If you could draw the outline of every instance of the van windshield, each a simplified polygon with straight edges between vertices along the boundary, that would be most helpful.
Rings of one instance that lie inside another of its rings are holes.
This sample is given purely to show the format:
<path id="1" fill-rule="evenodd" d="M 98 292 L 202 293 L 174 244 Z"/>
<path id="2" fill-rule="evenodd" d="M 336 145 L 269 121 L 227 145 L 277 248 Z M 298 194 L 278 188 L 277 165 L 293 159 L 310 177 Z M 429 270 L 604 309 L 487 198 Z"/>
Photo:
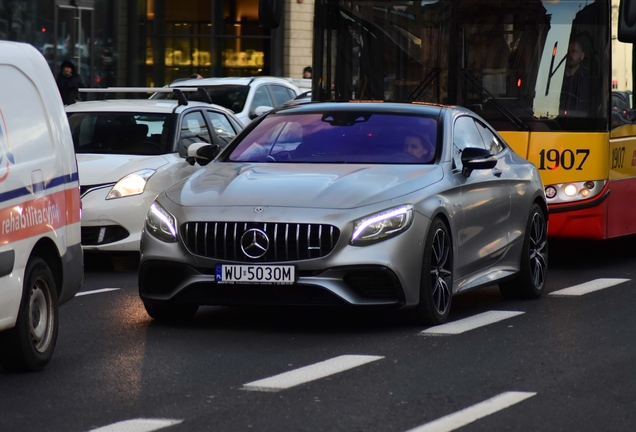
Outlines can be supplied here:
<path id="1" fill-rule="evenodd" d="M 146 113 L 97 112 L 93 113 L 70 113 L 69 120 L 74 146 L 76 153 L 98 153 L 136 155 L 158 155 L 172 152 L 168 141 L 170 124 L 169 120 L 170 114 Z"/>

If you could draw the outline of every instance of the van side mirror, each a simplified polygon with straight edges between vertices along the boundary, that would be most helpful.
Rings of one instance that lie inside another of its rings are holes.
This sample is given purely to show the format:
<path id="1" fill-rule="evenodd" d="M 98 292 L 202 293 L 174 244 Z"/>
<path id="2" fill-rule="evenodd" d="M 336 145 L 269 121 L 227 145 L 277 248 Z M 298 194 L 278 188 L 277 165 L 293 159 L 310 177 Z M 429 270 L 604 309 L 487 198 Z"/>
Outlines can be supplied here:
<path id="1" fill-rule="evenodd" d="M 636 0 L 621 0 L 619 7 L 618 32 L 618 40 L 625 43 L 632 43 L 636 42 Z"/>
<path id="2" fill-rule="evenodd" d="M 282 20 L 283 10 L 283 4 L 284 0 L 259 0 L 259 21 L 262 28 L 269 29 L 274 29 L 279 27 Z"/>
<path id="3" fill-rule="evenodd" d="M 193 143 L 188 147 L 187 152 L 187 156 L 186 161 L 192 165 L 194 165 L 195 162 L 202 166 L 206 165 L 214 159 L 218 154 L 220 150 L 220 146 L 218 144 L 198 143 Z"/>

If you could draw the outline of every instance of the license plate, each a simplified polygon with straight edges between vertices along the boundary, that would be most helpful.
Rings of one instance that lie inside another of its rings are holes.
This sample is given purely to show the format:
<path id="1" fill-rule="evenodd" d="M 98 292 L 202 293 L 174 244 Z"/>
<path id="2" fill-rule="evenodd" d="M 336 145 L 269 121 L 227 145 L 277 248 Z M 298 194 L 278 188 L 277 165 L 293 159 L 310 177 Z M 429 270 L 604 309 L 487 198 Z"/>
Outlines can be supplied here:
<path id="1" fill-rule="evenodd" d="M 223 283 L 262 284 L 293 284 L 295 281 L 295 266 L 291 265 L 223 265 L 219 264 L 216 268 L 216 279 L 217 283 Z"/>

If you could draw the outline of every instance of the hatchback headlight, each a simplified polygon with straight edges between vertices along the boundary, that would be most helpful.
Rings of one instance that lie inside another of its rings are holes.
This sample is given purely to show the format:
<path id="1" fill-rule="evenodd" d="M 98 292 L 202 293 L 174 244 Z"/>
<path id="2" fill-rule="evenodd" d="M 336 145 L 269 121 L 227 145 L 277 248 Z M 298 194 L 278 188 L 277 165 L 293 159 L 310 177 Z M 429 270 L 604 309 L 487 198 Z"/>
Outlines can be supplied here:
<path id="1" fill-rule="evenodd" d="M 146 218 L 146 227 L 149 233 L 155 237 L 166 242 L 177 242 L 177 225 L 176 218 L 155 201 L 151 205 Z"/>
<path id="2" fill-rule="evenodd" d="M 116 183 L 106 197 L 107 200 L 112 199 L 142 194 L 144 192 L 148 179 L 157 171 L 150 169 L 145 169 L 130 174 L 124 177 Z"/>
<path id="3" fill-rule="evenodd" d="M 390 238 L 399 234 L 409 228 L 412 222 L 413 205 L 404 205 L 402 206 L 393 208 L 365 217 L 354 222 L 354 230 L 351 239 L 350 244 L 358 246 L 367 245 Z"/>

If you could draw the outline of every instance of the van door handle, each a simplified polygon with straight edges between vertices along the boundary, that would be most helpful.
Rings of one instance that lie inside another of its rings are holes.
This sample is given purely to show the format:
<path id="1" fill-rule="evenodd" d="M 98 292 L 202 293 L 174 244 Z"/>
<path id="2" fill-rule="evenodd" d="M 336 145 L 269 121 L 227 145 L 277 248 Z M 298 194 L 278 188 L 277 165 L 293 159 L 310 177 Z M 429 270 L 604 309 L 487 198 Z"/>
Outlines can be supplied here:
<path id="1" fill-rule="evenodd" d="M 497 168 L 493 168 L 493 170 L 492 171 L 495 176 L 500 177 L 502 174 L 502 170 Z"/>

